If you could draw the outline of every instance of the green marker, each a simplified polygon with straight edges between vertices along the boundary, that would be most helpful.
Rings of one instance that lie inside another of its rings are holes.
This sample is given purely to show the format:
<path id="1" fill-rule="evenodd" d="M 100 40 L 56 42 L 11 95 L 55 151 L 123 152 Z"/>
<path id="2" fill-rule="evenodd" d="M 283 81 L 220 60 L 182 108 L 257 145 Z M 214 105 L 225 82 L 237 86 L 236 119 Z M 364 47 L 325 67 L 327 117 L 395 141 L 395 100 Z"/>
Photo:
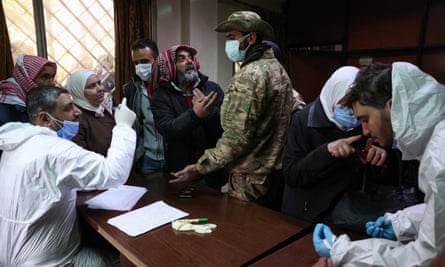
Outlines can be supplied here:
<path id="1" fill-rule="evenodd" d="M 176 221 L 187 223 L 197 223 L 208 222 L 208 218 L 198 218 L 194 219 L 184 219 L 178 220 Z"/>

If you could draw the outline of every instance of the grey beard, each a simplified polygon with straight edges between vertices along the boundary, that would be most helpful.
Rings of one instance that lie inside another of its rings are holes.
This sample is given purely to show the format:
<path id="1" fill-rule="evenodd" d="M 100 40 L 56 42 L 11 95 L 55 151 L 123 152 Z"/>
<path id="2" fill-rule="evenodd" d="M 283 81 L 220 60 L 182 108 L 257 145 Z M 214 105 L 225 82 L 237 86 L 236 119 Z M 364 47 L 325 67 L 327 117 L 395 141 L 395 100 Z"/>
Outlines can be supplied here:
<path id="1" fill-rule="evenodd" d="M 189 87 L 194 86 L 199 79 L 198 71 L 194 70 L 190 72 L 184 72 L 186 73 L 181 72 L 177 72 L 177 76 L 176 80 L 178 85 L 183 85 L 181 86 Z"/>

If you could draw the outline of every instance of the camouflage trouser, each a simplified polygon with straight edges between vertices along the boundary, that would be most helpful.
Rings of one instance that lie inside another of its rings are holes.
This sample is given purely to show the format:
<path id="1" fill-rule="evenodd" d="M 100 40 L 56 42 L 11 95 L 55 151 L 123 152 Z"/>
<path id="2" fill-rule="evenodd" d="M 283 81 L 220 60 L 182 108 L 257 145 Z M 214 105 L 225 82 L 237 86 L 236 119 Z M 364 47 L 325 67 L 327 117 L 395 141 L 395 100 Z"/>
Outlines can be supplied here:
<path id="1" fill-rule="evenodd" d="M 232 172 L 229 177 L 228 194 L 239 199 L 247 201 L 254 202 L 263 206 L 277 210 L 280 210 L 283 190 L 283 177 L 280 170 L 266 175 L 251 174 L 245 173 Z"/>

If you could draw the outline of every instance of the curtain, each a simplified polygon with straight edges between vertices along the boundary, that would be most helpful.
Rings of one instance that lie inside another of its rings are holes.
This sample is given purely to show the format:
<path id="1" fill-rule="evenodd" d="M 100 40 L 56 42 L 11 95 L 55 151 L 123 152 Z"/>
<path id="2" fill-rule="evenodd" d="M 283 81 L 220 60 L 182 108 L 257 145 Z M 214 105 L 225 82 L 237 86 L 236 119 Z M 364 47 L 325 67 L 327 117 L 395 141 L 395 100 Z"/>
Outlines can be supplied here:
<path id="1" fill-rule="evenodd" d="M 14 66 L 11 49 L 7 26 L 6 22 L 6 18 L 4 13 L 2 1 L 0 1 L 0 58 L 3 59 L 0 68 L 0 81 L 12 76 L 13 66 Z"/>
<path id="2" fill-rule="evenodd" d="M 116 53 L 115 66 L 115 82 L 116 90 L 114 94 L 114 101 L 119 104 L 123 96 L 123 85 L 131 80 L 132 74 L 134 71 L 134 67 L 132 62 L 130 49 L 133 42 L 140 38 L 152 38 L 152 24 L 151 20 L 152 16 L 152 0 L 127 0 L 123 1 L 119 0 L 114 0 L 115 28 L 115 49 Z"/>

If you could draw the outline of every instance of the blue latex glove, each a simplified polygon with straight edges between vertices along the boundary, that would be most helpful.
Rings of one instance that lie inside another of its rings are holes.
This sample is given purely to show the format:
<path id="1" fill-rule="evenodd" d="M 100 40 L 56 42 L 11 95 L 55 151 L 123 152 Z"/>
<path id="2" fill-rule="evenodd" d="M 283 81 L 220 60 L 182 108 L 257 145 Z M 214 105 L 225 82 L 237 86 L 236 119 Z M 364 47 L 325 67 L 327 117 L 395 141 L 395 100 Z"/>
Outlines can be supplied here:
<path id="1" fill-rule="evenodd" d="M 380 216 L 375 222 L 371 221 L 366 223 L 366 231 L 369 236 L 383 238 L 391 240 L 396 240 L 396 238 L 393 227 L 391 221 L 384 216 Z"/>
<path id="2" fill-rule="evenodd" d="M 331 257 L 330 252 L 333 245 L 336 240 L 337 236 L 333 234 L 331 230 L 327 225 L 321 224 L 320 223 L 315 226 L 315 228 L 313 232 L 313 243 L 316 251 L 319 255 L 323 257 L 329 258 Z"/>

